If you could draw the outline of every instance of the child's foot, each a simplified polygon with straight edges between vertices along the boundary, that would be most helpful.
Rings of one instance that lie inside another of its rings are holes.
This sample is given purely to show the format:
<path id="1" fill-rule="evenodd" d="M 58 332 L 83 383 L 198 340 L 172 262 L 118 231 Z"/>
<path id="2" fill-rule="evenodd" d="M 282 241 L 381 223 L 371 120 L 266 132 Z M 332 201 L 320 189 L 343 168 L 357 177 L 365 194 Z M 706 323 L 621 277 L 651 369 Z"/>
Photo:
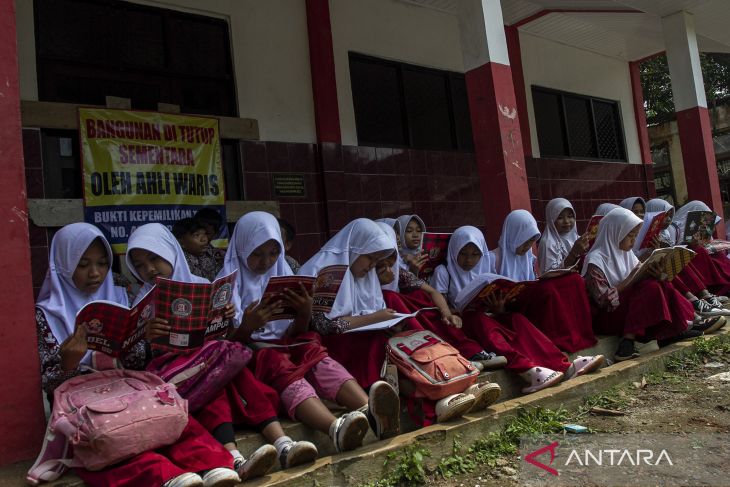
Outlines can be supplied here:
<path id="1" fill-rule="evenodd" d="M 369 424 L 366 416 L 362 413 L 358 411 L 352 411 L 341 416 L 335 420 L 330 428 L 330 434 L 337 452 L 350 451 L 362 445 L 363 439 L 369 428 Z"/>
<path id="2" fill-rule="evenodd" d="M 692 303 L 695 311 L 699 315 L 704 318 L 709 317 L 730 315 L 730 311 L 726 310 L 721 306 L 720 307 L 716 307 L 704 299 L 698 299 Z"/>
<path id="3" fill-rule="evenodd" d="M 474 395 L 469 394 L 459 393 L 442 398 L 436 403 L 435 410 L 438 423 L 442 423 L 464 415 L 472 409 L 475 399 Z"/>
<path id="4" fill-rule="evenodd" d="M 490 370 L 502 368 L 507 364 L 507 359 L 503 356 L 498 355 L 492 352 L 482 351 L 469 358 L 470 362 L 477 362 L 482 364 L 481 370 Z"/>
<path id="5" fill-rule="evenodd" d="M 601 367 L 605 361 L 605 357 L 602 355 L 596 355 L 594 356 L 578 356 L 572 363 L 565 375 L 565 380 L 580 376 L 594 371 Z"/>
<path id="6" fill-rule="evenodd" d="M 720 299 L 720 297 L 711 294 L 709 295 L 704 297 L 703 299 L 707 302 L 714 308 L 724 309 L 725 304 L 728 302 L 728 298 L 723 296 L 725 299 L 724 301 Z"/>
<path id="7" fill-rule="evenodd" d="M 689 329 L 694 330 L 701 331 L 705 334 L 710 334 L 715 332 L 725 326 L 727 319 L 723 316 L 717 316 L 715 317 L 706 318 L 696 322 L 693 322 Z"/>
<path id="8" fill-rule="evenodd" d="M 639 356 L 639 354 L 635 347 L 634 340 L 623 338 L 619 344 L 618 348 L 614 355 L 615 362 L 619 362 L 635 358 Z"/>
<path id="9" fill-rule="evenodd" d="M 659 347 L 663 347 L 680 341 L 693 339 L 702 336 L 704 333 L 701 331 L 694 329 L 689 329 L 684 332 L 678 335 L 657 341 Z"/>
<path id="10" fill-rule="evenodd" d="M 242 481 L 253 478 L 261 477 L 270 471 L 276 461 L 277 455 L 276 447 L 267 444 L 260 447 L 247 459 L 240 457 L 234 460 L 234 468 Z"/>
<path id="11" fill-rule="evenodd" d="M 241 480 L 235 470 L 227 468 L 215 468 L 206 472 L 202 475 L 203 487 L 230 487 L 238 484 Z"/>
<path id="12" fill-rule="evenodd" d="M 400 404 L 398 394 L 392 386 L 384 381 L 377 381 L 371 387 L 368 394 L 369 400 L 368 404 L 367 417 L 371 427 L 377 438 L 382 440 L 396 436 L 400 430 Z"/>
<path id="13" fill-rule="evenodd" d="M 483 410 L 495 403 L 501 394 L 501 387 L 497 384 L 486 381 L 486 382 L 477 383 L 472 385 L 465 390 L 463 394 L 472 395 L 475 397 L 474 404 L 468 412 L 474 412 Z"/>
<path id="14" fill-rule="evenodd" d="M 534 367 L 519 375 L 530 383 L 530 386 L 523 388 L 522 392 L 526 394 L 533 393 L 561 382 L 564 373 L 543 367 Z"/>
<path id="15" fill-rule="evenodd" d="M 318 456 L 318 451 L 315 445 L 308 441 L 297 441 L 295 442 L 291 442 L 284 447 L 279 457 L 280 464 L 282 469 L 286 469 L 307 463 L 313 462 Z"/>
<path id="16" fill-rule="evenodd" d="M 166 482 L 162 487 L 201 487 L 204 485 L 203 480 L 198 474 L 189 472 L 188 473 L 184 473 Z"/>

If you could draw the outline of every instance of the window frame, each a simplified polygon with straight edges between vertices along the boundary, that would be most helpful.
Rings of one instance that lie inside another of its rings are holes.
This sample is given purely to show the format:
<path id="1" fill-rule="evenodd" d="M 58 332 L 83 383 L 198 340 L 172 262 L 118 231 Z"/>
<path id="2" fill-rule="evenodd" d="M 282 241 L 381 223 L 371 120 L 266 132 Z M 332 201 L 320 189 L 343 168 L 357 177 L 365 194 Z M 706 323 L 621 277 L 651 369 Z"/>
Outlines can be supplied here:
<path id="1" fill-rule="evenodd" d="M 604 162 L 611 162 L 628 163 L 628 154 L 621 105 L 621 101 L 550 88 L 538 85 L 531 85 L 532 105 L 538 142 L 540 146 L 540 128 L 537 124 L 537 110 L 534 102 L 535 92 L 559 96 L 561 130 L 563 135 L 562 144 L 567 154 L 543 154 L 543 148 L 539 146 L 541 158 L 581 160 Z M 574 156 L 570 154 L 570 135 L 568 129 L 568 115 L 566 110 L 565 101 L 566 96 L 582 99 L 588 102 L 590 117 L 590 128 L 598 157 L 584 156 Z M 615 119 L 617 132 L 616 140 L 622 144 L 623 159 L 600 157 L 600 146 L 598 142 L 597 126 L 595 116 L 594 101 L 611 104 L 615 107 L 617 119 Z"/>

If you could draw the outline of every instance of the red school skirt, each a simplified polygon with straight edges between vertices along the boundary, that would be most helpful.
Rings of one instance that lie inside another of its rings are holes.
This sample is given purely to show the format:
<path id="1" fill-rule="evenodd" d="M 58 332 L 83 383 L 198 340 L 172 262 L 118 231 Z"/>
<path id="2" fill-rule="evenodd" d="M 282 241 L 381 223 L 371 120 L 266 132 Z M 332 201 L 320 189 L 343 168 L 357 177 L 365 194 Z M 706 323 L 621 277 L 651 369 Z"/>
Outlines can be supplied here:
<path id="1" fill-rule="evenodd" d="M 695 271 L 709 290 L 718 295 L 728 295 L 730 292 L 730 261 L 724 253 L 718 253 L 710 255 L 704 247 L 694 245 L 691 249 L 697 253 L 690 264 Z"/>

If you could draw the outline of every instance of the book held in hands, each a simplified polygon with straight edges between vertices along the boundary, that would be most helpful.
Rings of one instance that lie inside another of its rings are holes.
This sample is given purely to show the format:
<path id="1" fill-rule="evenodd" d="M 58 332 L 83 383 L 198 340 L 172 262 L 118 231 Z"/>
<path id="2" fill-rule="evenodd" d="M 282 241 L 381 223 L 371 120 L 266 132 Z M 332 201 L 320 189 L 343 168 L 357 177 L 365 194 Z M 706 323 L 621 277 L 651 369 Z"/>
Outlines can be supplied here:
<path id="1" fill-rule="evenodd" d="M 423 235 L 421 248 L 422 255 L 426 255 L 427 259 L 423 266 L 419 269 L 418 277 L 422 279 L 428 279 L 439 265 L 443 264 L 446 260 L 449 242 L 452 235 L 451 233 L 438 233 L 426 232 Z"/>

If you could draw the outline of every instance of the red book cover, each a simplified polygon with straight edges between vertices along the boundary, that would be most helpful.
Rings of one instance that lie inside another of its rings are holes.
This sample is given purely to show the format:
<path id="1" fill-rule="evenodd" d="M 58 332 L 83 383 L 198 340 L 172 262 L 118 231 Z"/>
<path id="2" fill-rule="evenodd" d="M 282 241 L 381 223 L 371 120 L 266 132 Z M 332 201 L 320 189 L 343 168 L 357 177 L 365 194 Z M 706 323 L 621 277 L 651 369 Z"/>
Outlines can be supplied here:
<path id="1" fill-rule="evenodd" d="M 165 319 L 172 328 L 169 337 L 162 337 L 152 342 L 153 349 L 168 351 L 180 351 L 200 347 L 206 341 L 225 334 L 231 322 L 224 319 L 224 308 L 231 301 L 233 284 L 236 278 L 237 270 L 228 275 L 217 279 L 212 283 L 191 283 L 175 281 L 158 277 L 156 281 L 156 317 Z"/>
<path id="2" fill-rule="evenodd" d="M 669 212 L 661 212 L 655 215 L 650 224 L 644 235 L 640 245 L 638 249 L 644 249 L 650 247 L 654 238 L 658 236 L 661 232 L 666 220 L 670 218 Z"/>
<path id="3" fill-rule="evenodd" d="M 89 303 L 80 309 L 76 316 L 76 327 L 83 325 L 87 328 L 88 349 L 105 353 L 116 358 L 128 352 L 145 335 L 144 322 L 154 314 L 154 287 L 138 304 L 130 309 L 120 304 L 108 301 L 96 301 Z"/>
<path id="4" fill-rule="evenodd" d="M 266 288 L 262 297 L 262 301 L 266 300 L 271 301 L 281 297 L 286 289 L 290 289 L 296 292 L 300 292 L 300 284 L 303 284 L 311 293 L 313 291 L 316 278 L 309 276 L 300 276 L 295 275 L 291 276 L 276 276 L 270 278 Z M 284 319 L 294 319 L 296 315 L 296 311 L 292 308 L 282 304 L 271 317 L 270 321 L 274 321 Z"/>
<path id="5" fill-rule="evenodd" d="M 595 241 L 600 221 L 604 216 L 598 215 L 592 216 L 587 225 L 586 230 L 584 234 L 587 237 L 589 249 L 592 247 Z"/>
<path id="6" fill-rule="evenodd" d="M 493 294 L 500 293 L 504 293 L 507 303 L 514 301 L 518 297 L 520 293 L 532 283 L 537 281 L 530 281 L 516 282 L 506 279 L 496 279 L 483 287 L 465 307 L 463 311 L 487 311 L 487 302 L 486 298 Z"/>
<path id="7" fill-rule="evenodd" d="M 348 265 L 333 265 L 321 269 L 315 281 L 313 295 L 313 304 L 312 311 L 327 313 L 332 309 L 336 296 L 346 272 L 348 271 Z"/>
<path id="8" fill-rule="evenodd" d="M 424 264 L 419 271 L 418 276 L 423 279 L 428 279 L 433 273 L 436 267 L 444 263 L 446 259 L 449 241 L 451 237 L 452 233 L 433 233 L 425 232 L 422 238 L 422 254 L 426 254 L 428 259 Z"/>

